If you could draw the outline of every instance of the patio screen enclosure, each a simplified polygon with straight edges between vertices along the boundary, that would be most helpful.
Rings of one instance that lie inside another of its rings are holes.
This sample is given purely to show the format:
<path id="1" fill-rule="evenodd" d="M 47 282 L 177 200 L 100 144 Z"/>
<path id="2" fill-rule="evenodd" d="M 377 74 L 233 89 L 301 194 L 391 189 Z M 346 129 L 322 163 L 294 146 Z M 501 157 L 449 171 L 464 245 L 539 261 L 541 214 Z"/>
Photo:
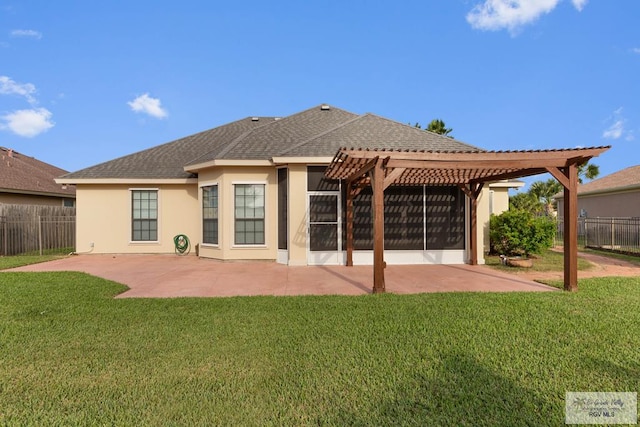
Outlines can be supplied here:
<path id="1" fill-rule="evenodd" d="M 463 192 L 455 186 L 391 186 L 385 192 L 384 227 L 385 231 L 384 250 L 412 250 L 425 251 L 430 250 L 465 249 L 465 197 Z M 309 194 L 309 247 L 311 251 L 345 251 L 346 233 L 345 223 L 346 205 L 346 194 L 338 181 L 325 179 L 324 175 L 326 166 L 309 166 L 307 176 L 307 189 Z M 373 250 L 373 232 L 372 193 L 371 188 L 366 188 L 354 198 L 354 221 L 353 232 L 354 250 Z"/>

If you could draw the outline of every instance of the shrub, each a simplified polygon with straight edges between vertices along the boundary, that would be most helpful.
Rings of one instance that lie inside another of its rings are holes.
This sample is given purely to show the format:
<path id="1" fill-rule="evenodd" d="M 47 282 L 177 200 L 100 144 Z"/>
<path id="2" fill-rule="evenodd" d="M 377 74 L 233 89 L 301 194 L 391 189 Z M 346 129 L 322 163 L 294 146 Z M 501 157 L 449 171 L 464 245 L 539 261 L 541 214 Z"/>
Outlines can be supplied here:
<path id="1" fill-rule="evenodd" d="M 545 216 L 535 217 L 531 212 L 523 210 L 508 210 L 499 215 L 492 215 L 490 221 L 490 243 L 492 252 L 499 254 L 510 256 L 523 256 L 527 257 L 531 254 L 538 254 L 551 247 L 554 242 L 556 227 L 554 220 Z"/>

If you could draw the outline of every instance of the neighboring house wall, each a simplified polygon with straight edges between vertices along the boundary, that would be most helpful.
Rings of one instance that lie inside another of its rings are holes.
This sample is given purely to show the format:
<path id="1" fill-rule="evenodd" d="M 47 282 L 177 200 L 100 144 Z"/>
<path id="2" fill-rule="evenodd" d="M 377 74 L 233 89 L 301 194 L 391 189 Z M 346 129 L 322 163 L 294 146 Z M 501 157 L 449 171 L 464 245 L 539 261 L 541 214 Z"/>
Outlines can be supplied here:
<path id="1" fill-rule="evenodd" d="M 640 217 L 640 189 L 634 189 L 636 190 L 613 193 L 584 195 L 578 195 L 578 213 L 591 218 L 600 217 Z M 563 200 L 561 197 L 558 201 L 558 211 L 559 217 L 563 217 L 564 209 Z"/>
<path id="2" fill-rule="evenodd" d="M 0 203 L 9 204 L 37 205 L 54 206 L 64 206 L 64 199 L 60 197 L 23 194 L 0 192 Z M 75 206 L 75 202 L 73 198 L 68 198 L 69 207 Z"/>
<path id="3" fill-rule="evenodd" d="M 198 190 L 196 184 L 167 185 L 109 184 L 97 185 L 86 184 L 77 186 L 77 233 L 76 248 L 77 252 L 108 253 L 174 253 L 173 237 L 178 234 L 185 234 L 193 240 L 192 245 L 199 241 L 198 236 L 200 232 L 200 207 L 198 199 Z M 158 189 L 158 239 L 154 242 L 132 242 L 132 208 L 131 189 Z"/>

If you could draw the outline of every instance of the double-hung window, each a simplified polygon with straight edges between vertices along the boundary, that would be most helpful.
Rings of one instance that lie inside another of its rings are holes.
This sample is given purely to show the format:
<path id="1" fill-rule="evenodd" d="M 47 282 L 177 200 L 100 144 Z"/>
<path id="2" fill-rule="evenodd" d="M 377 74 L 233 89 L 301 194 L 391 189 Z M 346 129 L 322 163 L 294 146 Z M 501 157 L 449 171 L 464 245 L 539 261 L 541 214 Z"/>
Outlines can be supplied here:
<path id="1" fill-rule="evenodd" d="M 218 244 L 218 185 L 202 186 L 203 230 L 203 244 Z"/>
<path id="2" fill-rule="evenodd" d="M 154 241 L 158 240 L 158 190 L 131 190 L 132 204 L 132 241 L 137 242 Z"/>
<path id="3" fill-rule="evenodd" d="M 265 184 L 234 184 L 235 213 L 235 239 L 234 241 L 236 245 L 265 245 Z"/>

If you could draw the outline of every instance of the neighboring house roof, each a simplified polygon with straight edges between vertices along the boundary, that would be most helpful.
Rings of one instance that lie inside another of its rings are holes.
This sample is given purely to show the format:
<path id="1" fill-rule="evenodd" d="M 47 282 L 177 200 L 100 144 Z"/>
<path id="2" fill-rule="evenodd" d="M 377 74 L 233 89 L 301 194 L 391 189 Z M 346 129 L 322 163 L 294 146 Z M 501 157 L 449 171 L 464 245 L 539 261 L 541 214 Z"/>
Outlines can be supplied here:
<path id="1" fill-rule="evenodd" d="M 75 188 L 61 185 L 55 182 L 55 178 L 67 173 L 67 171 L 36 159 L 22 154 L 11 149 L 0 147 L 0 192 L 5 192 L 21 194 L 39 195 L 64 197 L 69 198 L 75 198 Z"/>
<path id="2" fill-rule="evenodd" d="M 340 147 L 370 149 L 434 150 L 441 151 L 484 151 L 478 148 L 453 139 L 371 114 L 359 115 L 324 104 L 283 118 L 266 117 L 254 118 L 250 117 L 94 166 L 62 176 L 64 180 L 103 179 L 178 179 L 194 178 L 195 174 L 185 171 L 185 167 L 204 164 L 218 160 L 270 160 L 276 157 L 333 157 Z"/>
<path id="3" fill-rule="evenodd" d="M 636 165 L 619 171 L 594 180 L 584 184 L 579 184 L 577 191 L 578 196 L 616 192 L 636 189 L 640 189 L 640 165 Z M 554 198 L 563 198 L 563 192 L 559 192 Z"/>

